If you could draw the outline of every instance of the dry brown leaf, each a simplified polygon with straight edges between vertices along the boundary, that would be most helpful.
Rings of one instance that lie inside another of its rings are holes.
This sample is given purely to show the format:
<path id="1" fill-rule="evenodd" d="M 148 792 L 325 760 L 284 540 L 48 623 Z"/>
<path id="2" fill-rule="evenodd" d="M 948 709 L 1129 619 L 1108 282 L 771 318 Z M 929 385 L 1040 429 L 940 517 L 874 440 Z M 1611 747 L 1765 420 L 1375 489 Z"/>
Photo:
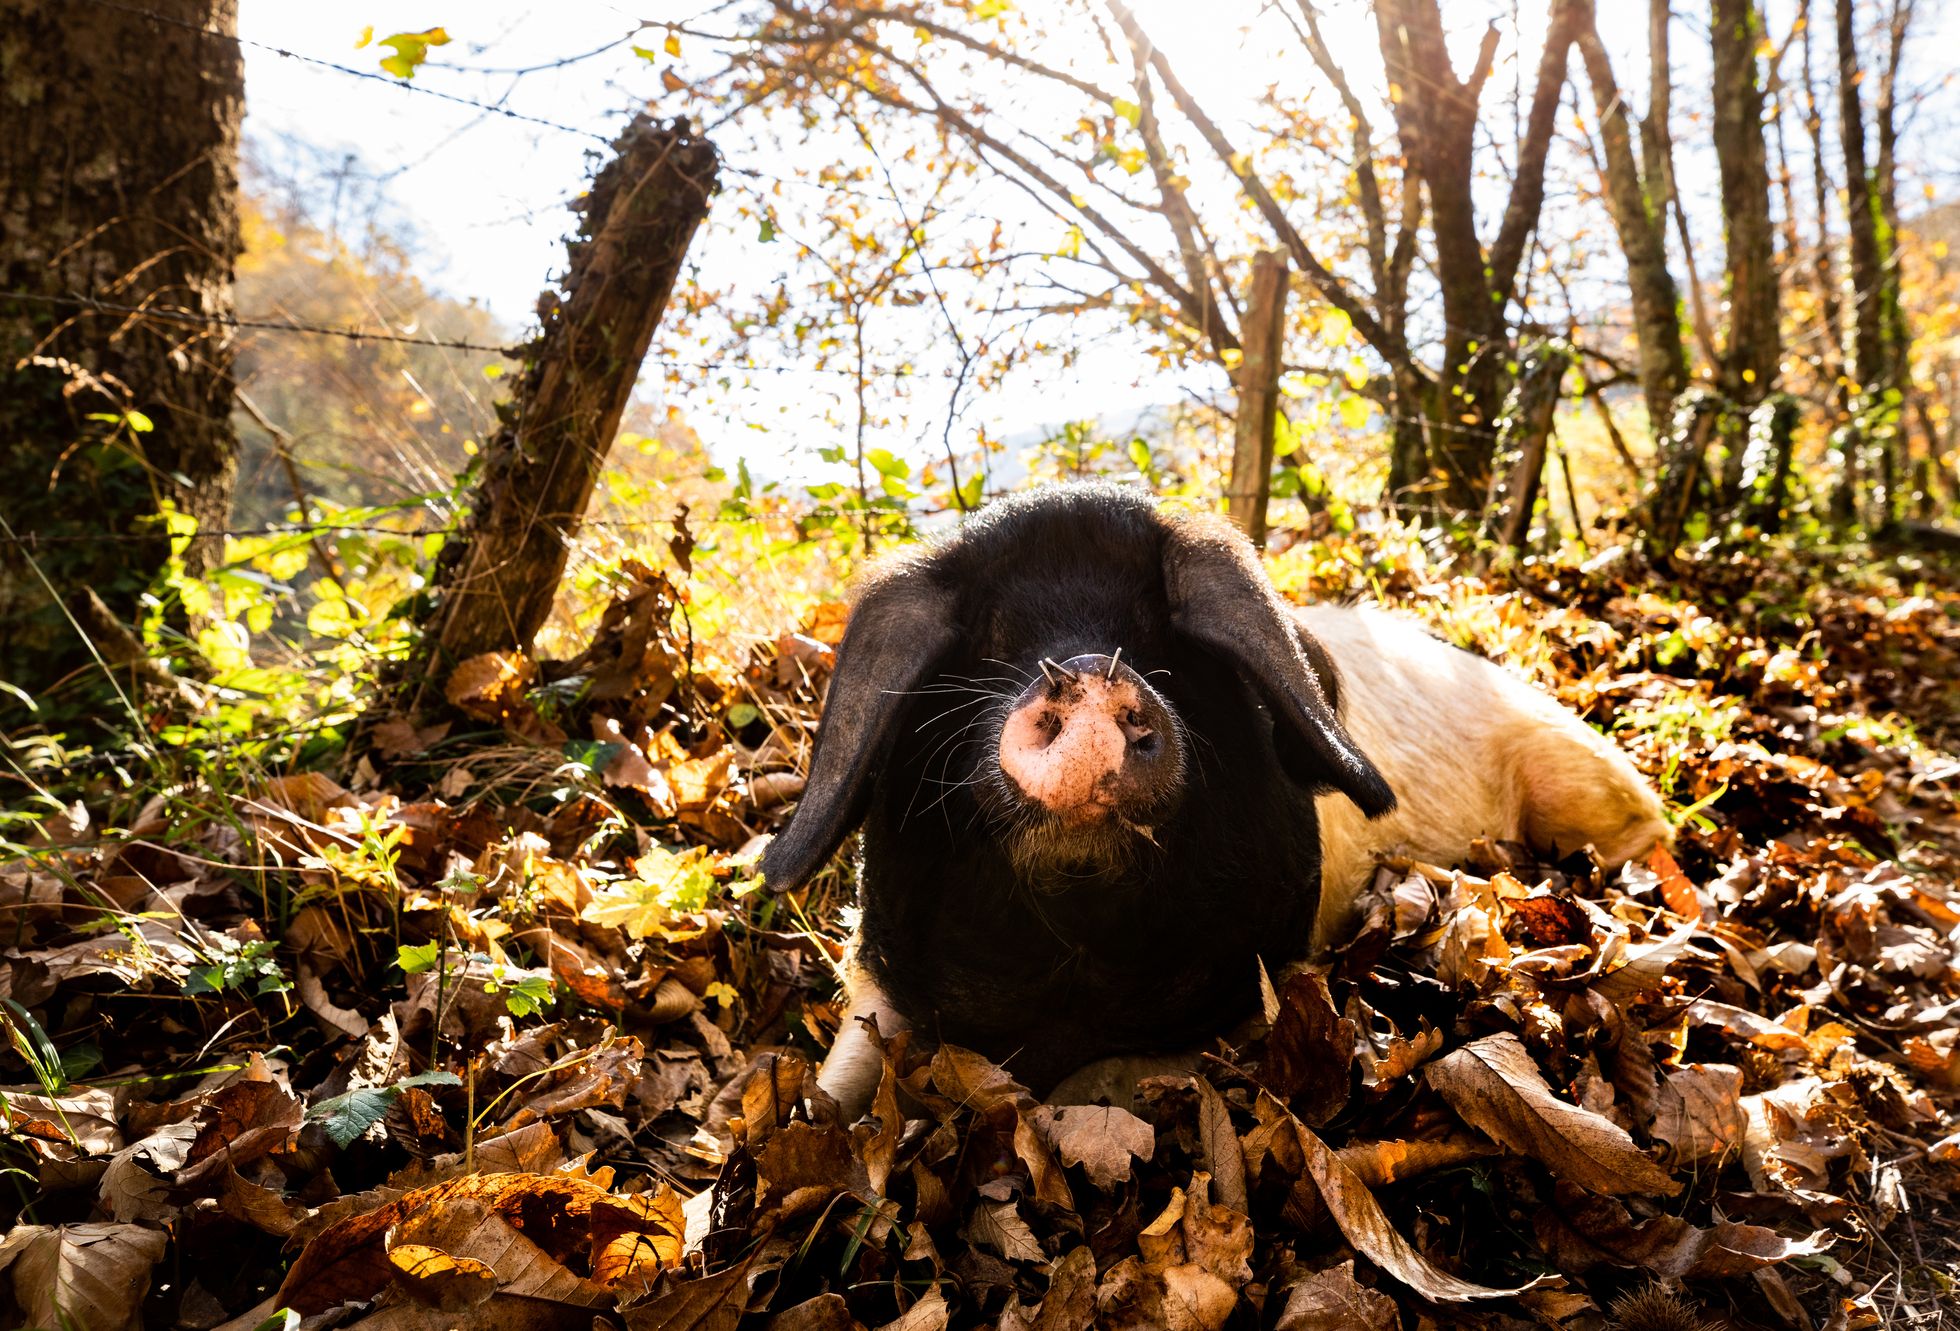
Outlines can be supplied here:
<path id="1" fill-rule="evenodd" d="M 1692 1064 L 1668 1069 L 1658 1091 L 1651 1136 L 1671 1147 L 1665 1160 L 1671 1169 L 1725 1154 L 1741 1141 L 1744 1125 L 1741 1103 L 1742 1071 L 1736 1066 L 1721 1064 Z"/>
<path id="2" fill-rule="evenodd" d="M 746 1307 L 748 1296 L 748 1265 L 746 1261 L 703 1279 L 683 1280 L 641 1298 L 622 1299 L 618 1311 L 628 1331 L 734 1331 Z"/>
<path id="3" fill-rule="evenodd" d="M 241 1079 L 215 1092 L 200 1110 L 197 1120 L 199 1131 L 175 1180 L 180 1186 L 195 1187 L 284 1146 L 297 1134 L 304 1117 L 304 1105 L 282 1085 L 268 1080 Z"/>
<path id="4" fill-rule="evenodd" d="M 1175 1189 L 1164 1211 L 1137 1236 L 1139 1255 L 1118 1263 L 1106 1274 L 1097 1294 L 1098 1326 L 1125 1330 L 1163 1327 L 1166 1331 L 1220 1331 L 1239 1303 L 1240 1291 L 1252 1276 L 1248 1261 L 1254 1242 L 1249 1221 L 1231 1208 L 1206 1202 L 1210 1180 L 1202 1173 L 1193 1176 L 1190 1190 Z"/>
<path id="5" fill-rule="evenodd" d="M 805 1301 L 774 1315 L 764 1324 L 763 1331 L 861 1331 L 860 1325 L 852 1315 L 847 1302 L 840 1294 L 826 1293 Z"/>
<path id="6" fill-rule="evenodd" d="M 1395 1301 L 1379 1291 L 1362 1285 L 1356 1279 L 1352 1260 L 1311 1275 L 1284 1291 L 1286 1299 L 1274 1331 L 1399 1331 L 1400 1317 Z"/>
<path id="7" fill-rule="evenodd" d="M 1505 1033 L 1476 1040 L 1429 1065 L 1424 1075 L 1464 1121 L 1514 1152 L 1535 1158 L 1558 1175 L 1602 1193 L 1673 1195 L 1680 1187 L 1634 1143 L 1626 1131 L 1603 1116 L 1557 1099 L 1518 1037 Z"/>
<path id="8" fill-rule="evenodd" d="M 1542 1210 L 1535 1222 L 1540 1246 L 1561 1271 L 1578 1276 L 1601 1264 L 1643 1269 L 1669 1279 L 1718 1278 L 1742 1275 L 1790 1258 L 1821 1254 L 1830 1247 L 1829 1235 L 1821 1230 L 1803 1239 L 1791 1240 L 1766 1227 L 1731 1222 L 1700 1229 L 1677 1217 L 1662 1214 L 1634 1224 L 1625 1207 L 1613 1199 L 1590 1195 L 1570 1184 L 1559 1184 L 1555 1204 Z"/>
<path id="9" fill-rule="evenodd" d="M 47 1158 L 73 1159 L 110 1154 L 124 1148 L 123 1136 L 117 1126 L 116 1098 L 109 1090 L 89 1089 L 54 1097 L 11 1091 L 0 1097 L 0 1122 L 11 1135 L 28 1140 L 37 1155 Z"/>
<path id="10" fill-rule="evenodd" d="M 879 1327 L 876 1331 L 945 1331 L 950 1318 L 950 1308 L 942 1292 L 936 1285 L 901 1316 Z M 637 1327 L 628 1331 L 640 1331 Z"/>
<path id="11" fill-rule="evenodd" d="M 498 1279 L 495 1271 L 483 1262 L 470 1257 L 459 1257 L 423 1244 L 401 1243 L 389 1249 L 388 1257 L 395 1285 L 418 1304 L 443 1311 L 456 1312 L 471 1308 L 486 1301 L 497 1289 Z"/>
<path id="12" fill-rule="evenodd" d="M 1612 1003 L 1623 1006 L 1640 994 L 1660 987 L 1670 966 L 1684 955 L 1699 926 L 1691 921 L 1670 934 L 1626 947 L 1620 958 L 1600 975 L 1588 981 L 1589 987 Z"/>
<path id="13" fill-rule="evenodd" d="M 1496 1153 L 1497 1148 L 1486 1142 L 1463 1137 L 1434 1140 L 1354 1141 L 1336 1151 L 1338 1159 L 1371 1189 Z"/>
<path id="14" fill-rule="evenodd" d="M 1221 1204 L 1242 1212 L 1249 1211 L 1244 1152 L 1231 1120 L 1229 1107 L 1224 1099 L 1205 1078 L 1194 1078 L 1199 1095 L 1199 1129 L 1205 1167 L 1212 1177 L 1214 1190 Z"/>
<path id="15" fill-rule="evenodd" d="M 483 1264 L 495 1273 L 498 1292 L 507 1296 L 540 1299 L 584 1307 L 608 1307 L 614 1302 L 612 1291 L 577 1273 L 571 1264 L 587 1257 L 579 1226 L 568 1216 L 552 1217 L 534 1202 L 551 1199 L 551 1193 L 507 1192 L 503 1198 L 460 1196 L 409 1212 L 384 1238 L 389 1252 L 402 1243 L 422 1245 Z M 603 1205 L 603 1193 L 590 1197 L 591 1205 Z M 515 1206 L 499 1206 L 505 1201 L 516 1201 Z M 523 1222 L 529 1234 L 514 1226 Z M 390 1258 L 391 1273 L 399 1270 Z"/>
<path id="16" fill-rule="evenodd" d="M 589 1214 L 590 1236 L 590 1264 L 593 1280 L 602 1285 L 629 1290 L 648 1288 L 661 1270 L 678 1266 L 684 1253 L 686 1224 L 681 1199 L 671 1186 L 663 1182 L 651 1193 L 615 1195 L 595 1200 Z"/>
<path id="17" fill-rule="evenodd" d="M 1267 1041 L 1261 1081 L 1278 1097 L 1296 1106 L 1296 1112 L 1308 1124 L 1316 1127 L 1330 1120 L 1346 1103 L 1350 1087 L 1350 1071 L 1356 1054 L 1356 1027 L 1333 1006 L 1324 975 L 1305 970 L 1285 978 L 1279 990 L 1280 1010 Z"/>
<path id="18" fill-rule="evenodd" d="M 18 1225 L 0 1241 L 0 1272 L 10 1276 L 15 1302 L 26 1318 L 25 1325 L 51 1328 L 71 1327 L 78 1331 L 122 1331 L 141 1327 L 141 1308 L 151 1283 L 152 1271 L 166 1251 L 167 1237 L 162 1231 L 132 1224 L 76 1224 L 59 1226 Z"/>
<path id="19" fill-rule="evenodd" d="M 1490 1287 L 1466 1280 L 1435 1268 L 1396 1232 L 1369 1189 L 1322 1140 L 1268 1094 L 1262 1093 L 1259 1103 L 1261 1122 L 1281 1130 L 1284 1148 L 1296 1153 L 1301 1163 L 1302 1183 L 1311 1187 L 1348 1242 L 1375 1265 L 1422 1296 L 1435 1302 L 1462 1302 L 1509 1297 L 1542 1284 L 1542 1280 L 1511 1288 Z"/>
<path id="20" fill-rule="evenodd" d="M 1133 1160 L 1149 1161 L 1154 1150 L 1155 1133 L 1151 1126 L 1127 1110 L 1108 1106 L 1076 1105 L 1057 1108 L 1042 1106 L 1036 1111 L 1036 1121 L 1049 1145 L 1056 1151 L 1065 1166 L 1081 1166 L 1096 1188 L 1107 1190 L 1131 1176 Z"/>
<path id="21" fill-rule="evenodd" d="M 439 1233 L 438 1217 L 452 1210 L 465 1220 L 487 1227 L 491 1217 L 506 1222 L 502 1227 L 555 1265 L 570 1259 L 584 1260 L 589 1246 L 588 1212 L 596 1201 L 608 1195 L 590 1183 L 565 1177 L 522 1174 L 475 1174 L 417 1189 L 370 1210 L 335 1222 L 312 1238 L 291 1266 L 278 1292 L 281 1303 L 307 1315 L 344 1302 L 370 1298 L 392 1278 L 385 1251 L 391 1235 L 430 1243 L 429 1238 L 409 1234 L 407 1223 L 424 1211 L 433 1212 L 427 1233 Z M 510 1285 L 517 1272 L 506 1273 L 499 1257 L 439 1242 L 432 1244 L 486 1261 Z M 610 1294 L 596 1285 L 600 1302 L 610 1301 Z M 539 1243 L 559 1246 L 550 1254 L 535 1246 Z M 516 1251 L 509 1261 L 530 1256 Z"/>
<path id="22" fill-rule="evenodd" d="M 453 670 L 445 686 L 445 697 L 449 703 L 473 718 L 486 721 L 502 721 L 522 703 L 523 693 L 536 672 L 535 664 L 523 653 L 489 652 L 463 660 Z"/>
<path id="23" fill-rule="evenodd" d="M 994 1252 L 1010 1261 L 1045 1262 L 1047 1257 L 1025 1220 L 1019 1215 L 1017 1204 L 1012 1199 L 999 1201 L 980 1201 L 961 1233 L 969 1242 Z"/>

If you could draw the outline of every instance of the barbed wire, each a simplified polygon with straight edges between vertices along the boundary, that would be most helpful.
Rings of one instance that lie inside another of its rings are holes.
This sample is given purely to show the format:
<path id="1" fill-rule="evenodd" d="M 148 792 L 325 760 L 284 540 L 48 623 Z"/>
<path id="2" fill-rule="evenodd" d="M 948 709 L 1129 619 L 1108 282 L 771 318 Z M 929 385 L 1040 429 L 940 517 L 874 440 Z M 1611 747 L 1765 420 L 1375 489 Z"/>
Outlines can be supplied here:
<path id="1" fill-rule="evenodd" d="M 261 50 L 286 59 L 326 69 L 347 76 L 378 83 L 410 93 L 429 97 L 608 144 L 612 141 L 606 136 L 595 131 L 515 111 L 510 108 L 469 98 L 384 74 L 357 68 L 315 56 L 213 29 L 191 21 L 115 0 L 84 0 L 90 4 L 231 43 L 239 47 Z"/>
<path id="2" fill-rule="evenodd" d="M 179 309 L 129 305 L 89 295 L 70 295 L 17 291 L 0 291 L 0 298 L 157 320 L 176 324 L 331 337 L 357 342 L 377 342 L 432 348 L 494 353 L 518 359 L 528 350 L 526 344 L 491 344 L 462 339 L 444 339 L 380 330 L 312 323 L 221 315 Z M 858 370 L 839 367 L 799 365 L 764 365 L 725 361 L 692 361 L 650 355 L 642 362 L 669 368 L 740 373 L 825 374 L 856 377 Z M 942 377 L 902 368 L 866 371 L 867 377 L 916 379 Z"/>

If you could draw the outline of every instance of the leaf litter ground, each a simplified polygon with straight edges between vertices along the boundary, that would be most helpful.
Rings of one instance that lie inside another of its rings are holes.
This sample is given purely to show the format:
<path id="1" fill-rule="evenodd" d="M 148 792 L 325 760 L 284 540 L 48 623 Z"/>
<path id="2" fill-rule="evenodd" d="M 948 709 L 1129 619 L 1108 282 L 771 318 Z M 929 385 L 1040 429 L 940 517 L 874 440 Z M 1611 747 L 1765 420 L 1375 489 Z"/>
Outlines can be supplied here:
<path id="1" fill-rule="evenodd" d="M 1324 598 L 1366 591 L 1529 673 L 1626 745 L 1680 816 L 1679 846 L 1610 876 L 1585 857 L 1537 864 L 1518 846 L 1483 845 L 1461 866 L 1385 862 L 1362 902 L 1358 937 L 1327 965 L 1274 976 L 1264 1014 L 1185 1074 L 1147 1078 L 1129 1105 L 1049 1107 L 978 1055 L 893 1037 L 872 1116 L 841 1123 L 812 1077 L 840 1014 L 835 980 L 849 891 L 839 869 L 789 897 L 753 890 L 755 845 L 793 802 L 844 610 L 830 605 L 731 669 L 697 669 L 666 577 L 635 565 L 590 649 L 570 663 L 481 657 L 456 673 L 449 722 L 380 721 L 352 771 L 274 775 L 243 791 L 191 783 L 129 806 L 106 788 L 42 825 L 43 846 L 0 867 L 0 902 L 13 919 L 0 973 L 12 1049 L 2 1113 L 11 1192 L 0 1268 L 8 1325 L 124 1327 L 933 1328 L 1607 1328 L 1939 1326 L 1960 1270 L 1960 962 L 1960 581 L 1898 563 L 1843 572 L 1798 555 L 1686 567 L 1670 579 L 1536 563 L 1502 581 L 1443 576 L 1416 545 L 1304 544 L 1274 560 L 1281 586 Z"/>

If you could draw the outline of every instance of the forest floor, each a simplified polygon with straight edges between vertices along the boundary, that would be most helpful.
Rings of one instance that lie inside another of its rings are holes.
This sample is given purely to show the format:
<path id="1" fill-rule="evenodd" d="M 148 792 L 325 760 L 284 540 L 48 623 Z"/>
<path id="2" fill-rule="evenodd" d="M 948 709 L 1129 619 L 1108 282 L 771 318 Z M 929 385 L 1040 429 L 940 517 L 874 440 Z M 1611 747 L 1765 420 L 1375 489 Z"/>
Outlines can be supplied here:
<path id="1" fill-rule="evenodd" d="M 12 1045 L 1 1095 L 0 1325 L 188 1327 L 942 1328 L 1618 1328 L 1938 1326 L 1960 1272 L 1960 577 L 1914 560 L 1781 549 L 1650 574 L 1617 555 L 1483 579 L 1434 562 L 1415 541 L 1329 537 L 1274 556 L 1274 577 L 1290 596 L 1372 595 L 1529 674 L 1619 740 L 1668 797 L 1680 844 L 1615 874 L 1491 844 L 1465 865 L 1384 864 L 1359 938 L 1326 970 L 1283 977 L 1251 1042 L 1217 1049 L 1197 1076 L 1153 1078 L 1130 1109 L 1043 1106 L 977 1055 L 894 1042 L 873 1117 L 837 1123 L 806 1078 L 831 1035 L 848 888 L 839 869 L 784 897 L 754 887 L 754 840 L 782 821 L 845 612 L 827 605 L 723 676 L 693 671 L 666 576 L 637 568 L 584 657 L 553 670 L 507 656 L 469 662 L 448 691 L 456 722 L 380 721 L 359 760 L 326 771 L 266 770 L 263 747 L 181 754 L 168 787 L 98 764 L 37 825 L 29 852 L 0 863 L 0 992 Z"/>

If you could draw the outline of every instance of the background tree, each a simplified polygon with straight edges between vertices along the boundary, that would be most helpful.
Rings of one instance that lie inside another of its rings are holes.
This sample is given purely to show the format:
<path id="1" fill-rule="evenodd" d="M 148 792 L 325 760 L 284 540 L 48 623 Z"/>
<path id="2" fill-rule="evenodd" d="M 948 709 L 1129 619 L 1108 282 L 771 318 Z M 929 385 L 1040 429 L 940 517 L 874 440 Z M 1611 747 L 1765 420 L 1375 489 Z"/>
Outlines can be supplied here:
<path id="1" fill-rule="evenodd" d="M 231 331 L 211 323 L 233 313 L 232 269 L 240 244 L 237 184 L 243 65 L 235 42 L 236 0 L 155 0 L 153 19 L 120 6 L 0 0 L 0 95 L 8 131 L 0 138 L 0 438 L 0 574 L 0 676 L 32 696 L 45 693 L 93 659 L 55 599 L 94 593 L 118 619 L 128 620 L 172 551 L 156 518 L 170 507 L 207 530 L 225 526 L 234 475 Z M 182 548 L 185 571 L 194 576 L 212 564 L 220 543 L 200 538 Z M 89 298 L 122 308 L 86 308 Z"/>

